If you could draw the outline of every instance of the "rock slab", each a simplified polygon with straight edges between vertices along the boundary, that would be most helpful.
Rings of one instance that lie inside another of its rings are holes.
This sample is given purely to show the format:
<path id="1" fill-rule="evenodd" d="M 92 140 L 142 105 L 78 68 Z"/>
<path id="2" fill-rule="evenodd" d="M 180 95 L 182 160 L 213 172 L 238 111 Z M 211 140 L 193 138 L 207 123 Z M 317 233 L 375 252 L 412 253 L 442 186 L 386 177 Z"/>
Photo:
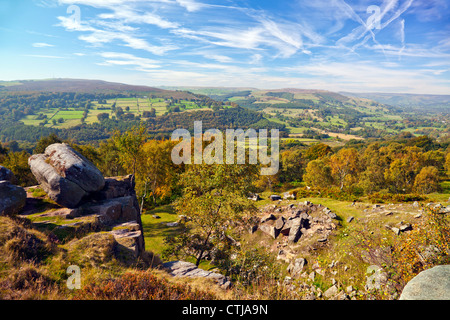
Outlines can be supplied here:
<path id="1" fill-rule="evenodd" d="M 450 265 L 440 265 L 421 272 L 418 275 L 408 282 L 401 293 L 400 300 L 450 300 Z"/>
<path id="2" fill-rule="evenodd" d="M 215 281 L 219 286 L 225 289 L 229 288 L 231 285 L 231 283 L 227 277 L 221 274 L 210 271 L 204 270 L 199 268 L 194 264 L 189 262 L 181 261 L 173 261 L 169 262 L 163 263 L 163 267 L 168 270 L 171 275 L 177 277 L 199 277 L 211 279 Z"/>

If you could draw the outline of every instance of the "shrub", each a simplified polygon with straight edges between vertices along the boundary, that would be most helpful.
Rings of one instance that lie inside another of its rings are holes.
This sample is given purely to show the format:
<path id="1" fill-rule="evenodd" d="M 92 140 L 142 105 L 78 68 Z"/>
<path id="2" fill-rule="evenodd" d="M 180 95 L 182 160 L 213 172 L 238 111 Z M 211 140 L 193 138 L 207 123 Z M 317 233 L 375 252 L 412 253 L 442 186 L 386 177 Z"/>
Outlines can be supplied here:
<path id="1" fill-rule="evenodd" d="M 76 293 L 73 298 L 76 300 L 211 300 L 216 299 L 214 295 L 206 291 L 194 289 L 188 285 L 184 284 L 175 284 L 162 277 L 158 277 L 150 272 L 142 272 L 128 272 L 117 278 L 87 285 Z"/>

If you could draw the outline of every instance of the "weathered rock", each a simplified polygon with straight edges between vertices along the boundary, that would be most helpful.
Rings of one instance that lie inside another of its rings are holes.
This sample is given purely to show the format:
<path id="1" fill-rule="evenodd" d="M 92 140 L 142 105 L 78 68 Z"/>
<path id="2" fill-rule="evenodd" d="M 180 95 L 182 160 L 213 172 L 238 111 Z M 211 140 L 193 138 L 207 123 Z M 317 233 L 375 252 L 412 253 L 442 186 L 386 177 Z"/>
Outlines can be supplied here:
<path id="1" fill-rule="evenodd" d="M 400 296 L 400 300 L 450 300 L 450 265 L 440 265 L 424 271 L 420 273 L 406 284 Z"/>
<path id="2" fill-rule="evenodd" d="M 260 223 L 264 223 L 270 220 L 276 220 L 276 218 L 273 214 L 269 214 L 261 218 Z"/>
<path id="3" fill-rule="evenodd" d="M 59 175 L 76 184 L 88 193 L 99 191 L 104 187 L 105 183 L 102 173 L 87 159 L 68 145 L 63 143 L 61 144 L 53 144 L 47 147 L 45 151 L 48 163 L 55 168 Z"/>
<path id="4" fill-rule="evenodd" d="M 275 221 L 275 225 L 274 225 L 277 230 L 280 231 L 281 231 L 284 225 L 286 220 L 285 218 L 281 216 L 281 217 L 279 218 Z"/>
<path id="5" fill-rule="evenodd" d="M 282 200 L 281 196 L 277 195 L 271 195 L 270 198 L 270 200 L 274 201 L 281 200 Z"/>
<path id="6" fill-rule="evenodd" d="M 302 225 L 303 219 L 301 218 L 296 218 L 292 220 L 288 238 L 288 241 L 291 243 L 296 243 L 299 239 L 302 233 L 301 232 Z"/>
<path id="7" fill-rule="evenodd" d="M 80 202 L 83 197 L 88 194 L 80 187 L 74 183 L 60 176 L 52 166 L 46 162 L 47 157 L 42 154 L 38 154 L 29 158 L 29 162 L 30 168 L 35 177 L 49 197 L 51 199 L 62 206 L 72 208 L 76 207 Z"/>
<path id="8" fill-rule="evenodd" d="M 122 254 L 127 254 L 131 255 L 131 258 L 138 258 L 145 249 L 144 240 L 140 228 L 139 224 L 135 222 L 129 222 L 115 227 L 115 228 L 111 233 L 114 237 L 118 244 L 121 246 Z M 123 259 L 128 261 L 132 261 L 135 259 Z"/>
<path id="9" fill-rule="evenodd" d="M 283 194 L 283 199 L 287 200 L 291 199 L 294 200 L 296 199 L 296 195 L 294 193 L 286 192 L 284 193 Z"/>
<path id="10" fill-rule="evenodd" d="M 4 181 L 4 180 L 8 181 L 12 183 L 15 183 L 15 177 L 12 171 L 8 169 L 7 168 L 0 165 L 0 181 Z"/>
<path id="11" fill-rule="evenodd" d="M 289 220 L 286 220 L 281 230 L 280 229 L 280 233 L 284 235 L 284 236 L 288 236 L 289 235 L 292 223 L 292 219 L 287 219 Z"/>
<path id="12" fill-rule="evenodd" d="M 83 205 L 77 210 L 77 215 L 98 215 L 101 222 L 105 224 L 113 223 L 119 221 L 127 222 L 128 221 L 140 221 L 140 216 L 136 208 L 135 198 L 130 196 L 117 198 L 96 202 L 90 202 Z"/>
<path id="13" fill-rule="evenodd" d="M 225 276 L 221 274 L 210 271 L 203 270 L 198 268 L 195 264 L 189 262 L 181 261 L 174 261 L 168 262 L 163 264 L 163 266 L 172 276 L 179 277 L 188 277 L 195 278 L 199 277 L 213 280 L 215 282 L 224 289 L 228 289 L 231 285 L 230 280 Z"/>
<path id="14" fill-rule="evenodd" d="M 89 161 L 66 144 L 53 144 L 47 147 L 44 154 L 37 154 L 30 157 L 28 161 L 31 171 L 41 186 L 51 199 L 62 206 L 72 208 L 77 206 L 80 202 L 82 198 L 93 192 L 100 191 L 105 185 L 104 179 L 100 171 Z"/>
<path id="15" fill-rule="evenodd" d="M 273 238 L 276 239 L 279 234 L 279 230 L 277 230 L 274 226 L 266 224 L 261 224 L 259 227 L 259 229 L 263 232 L 267 234 Z"/>
<path id="16" fill-rule="evenodd" d="M 13 215 L 19 213 L 21 209 L 25 206 L 26 202 L 26 191 L 22 187 L 11 184 L 11 182 L 6 180 L 2 180 L 4 181 L 0 181 L 0 216 L 5 215 Z"/>
<path id="17" fill-rule="evenodd" d="M 262 199 L 260 197 L 259 194 L 250 194 L 248 198 L 249 200 L 258 201 Z"/>
<path id="18" fill-rule="evenodd" d="M 113 177 L 108 177 L 104 179 L 105 183 L 103 188 L 99 191 L 92 194 L 92 199 L 97 200 L 104 200 L 118 198 L 128 196 L 135 196 L 135 183 L 133 175 L 129 175 L 125 176 Z"/>
<path id="19" fill-rule="evenodd" d="M 337 295 L 339 292 L 338 286 L 334 285 L 332 286 L 324 292 L 324 297 L 328 299 L 330 299 Z"/>
<path id="20" fill-rule="evenodd" d="M 307 263 L 306 259 L 303 258 L 299 258 L 295 260 L 288 266 L 287 271 L 294 277 L 300 275 L 303 270 L 304 267 Z"/>

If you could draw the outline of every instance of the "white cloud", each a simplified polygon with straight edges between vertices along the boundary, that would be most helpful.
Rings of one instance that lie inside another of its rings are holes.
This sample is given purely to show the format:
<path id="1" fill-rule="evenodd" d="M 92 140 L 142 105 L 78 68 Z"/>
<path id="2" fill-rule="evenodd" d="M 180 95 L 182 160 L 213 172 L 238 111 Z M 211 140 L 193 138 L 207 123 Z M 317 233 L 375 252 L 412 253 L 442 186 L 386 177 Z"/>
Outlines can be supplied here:
<path id="1" fill-rule="evenodd" d="M 54 47 L 54 45 L 46 43 L 33 43 L 32 46 L 37 48 L 50 47 Z"/>
<path id="2" fill-rule="evenodd" d="M 186 8 L 186 10 L 190 12 L 194 12 L 199 10 L 204 7 L 204 4 L 198 2 L 194 0 L 176 0 L 177 3 L 181 6 L 185 8 Z"/>
<path id="3" fill-rule="evenodd" d="M 135 55 L 125 53 L 109 52 L 100 53 L 100 56 L 106 59 L 104 62 L 98 63 L 98 65 L 109 66 L 134 66 L 134 69 L 140 71 L 148 71 L 152 69 L 160 68 L 159 61 L 154 60 L 135 56 Z"/>

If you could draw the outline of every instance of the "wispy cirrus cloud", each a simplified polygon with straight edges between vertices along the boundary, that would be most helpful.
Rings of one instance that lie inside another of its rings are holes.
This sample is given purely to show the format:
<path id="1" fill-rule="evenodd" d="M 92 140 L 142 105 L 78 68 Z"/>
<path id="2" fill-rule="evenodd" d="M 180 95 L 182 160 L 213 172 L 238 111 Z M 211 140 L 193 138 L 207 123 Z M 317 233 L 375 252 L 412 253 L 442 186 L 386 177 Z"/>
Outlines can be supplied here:
<path id="1" fill-rule="evenodd" d="M 46 43 L 38 42 L 40 43 L 33 43 L 32 46 L 38 48 L 50 47 L 54 47 L 54 45 Z"/>
<path id="2" fill-rule="evenodd" d="M 450 55 L 449 26 L 431 34 L 422 33 L 424 40 L 419 41 L 410 27 L 411 19 L 421 16 L 422 22 L 431 17 L 440 18 L 446 15 L 441 11 L 447 7 L 444 0 L 356 0 L 285 1 L 279 6 L 251 0 L 247 2 L 196 0 L 57 0 L 64 5 L 79 5 L 81 9 L 81 21 L 69 16 L 59 16 L 59 26 L 68 31 L 76 33 L 76 37 L 97 53 L 91 55 L 101 59 L 98 65 L 142 71 L 155 81 L 163 81 L 158 72 L 174 79 L 165 79 L 163 83 L 172 82 L 183 76 L 192 76 L 193 81 L 203 82 L 212 79 L 213 73 L 220 74 L 221 82 L 238 83 L 246 81 L 281 83 L 284 78 L 288 84 L 302 87 L 322 84 L 318 77 L 326 78 L 334 87 L 338 78 L 342 86 L 357 85 L 383 88 L 382 77 L 388 77 L 387 83 L 394 83 L 391 79 L 414 88 L 420 88 L 417 81 L 411 81 L 410 77 L 435 75 L 443 79 L 448 73 L 446 61 Z M 305 67 L 300 72 L 295 72 L 284 67 L 291 64 Z M 368 77 L 367 72 L 378 73 L 379 77 Z M 96 9 L 85 13 L 84 5 Z M 352 69 L 352 65 L 356 71 L 348 73 L 344 72 L 344 68 Z M 322 66 L 330 66 L 330 72 L 325 72 Z M 294 76 L 283 75 L 282 70 Z M 126 50 L 128 55 L 118 53 Z M 431 65 L 431 60 L 437 64 Z"/>

